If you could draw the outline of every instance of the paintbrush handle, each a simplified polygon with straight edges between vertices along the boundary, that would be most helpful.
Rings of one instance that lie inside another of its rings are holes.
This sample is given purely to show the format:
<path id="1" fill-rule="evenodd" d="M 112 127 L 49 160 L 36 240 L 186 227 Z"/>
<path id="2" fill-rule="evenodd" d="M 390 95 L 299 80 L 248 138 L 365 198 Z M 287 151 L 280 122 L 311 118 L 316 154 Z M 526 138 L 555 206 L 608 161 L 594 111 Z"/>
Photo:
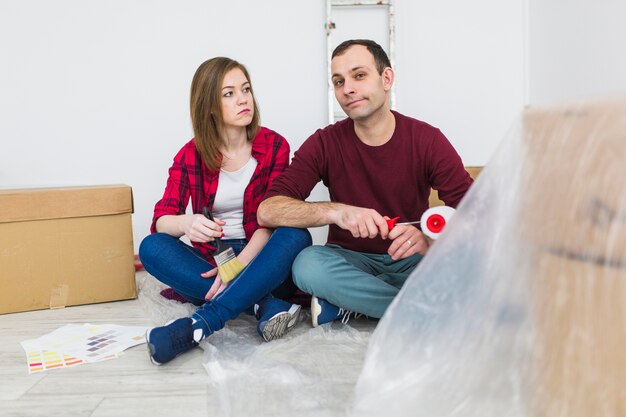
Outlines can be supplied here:
<path id="1" fill-rule="evenodd" d="M 222 242 L 220 238 L 215 237 L 214 239 L 215 253 L 219 254 L 229 249 L 230 247 L 223 243 Z M 208 207 L 204 207 L 203 209 L 203 213 L 205 217 L 214 222 L 214 219 L 211 212 L 209 211 Z"/>

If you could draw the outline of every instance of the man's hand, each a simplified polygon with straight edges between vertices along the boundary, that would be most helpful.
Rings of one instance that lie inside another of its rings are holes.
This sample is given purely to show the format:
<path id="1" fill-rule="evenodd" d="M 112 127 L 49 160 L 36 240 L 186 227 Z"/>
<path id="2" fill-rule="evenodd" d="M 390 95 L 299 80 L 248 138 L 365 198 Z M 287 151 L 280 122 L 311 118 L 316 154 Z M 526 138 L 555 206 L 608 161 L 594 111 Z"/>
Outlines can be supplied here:
<path id="1" fill-rule="evenodd" d="M 389 231 L 385 218 L 376 211 L 372 209 L 357 207 L 346 205 L 339 205 L 333 213 L 333 222 L 343 229 L 350 231 L 354 238 L 373 238 L 380 234 L 383 239 L 387 238 Z"/>
<path id="2" fill-rule="evenodd" d="M 222 226 L 226 223 L 216 218 L 213 222 L 201 214 L 194 214 L 192 215 L 185 215 L 182 219 L 180 225 L 181 231 L 193 242 L 209 242 L 223 235 Z"/>
<path id="3" fill-rule="evenodd" d="M 393 241 L 388 250 L 388 254 L 395 260 L 403 259 L 411 256 L 417 253 L 425 255 L 432 241 L 413 225 L 398 225 L 392 229 L 388 236 Z"/>
<path id="4" fill-rule="evenodd" d="M 228 283 L 223 283 L 217 267 L 200 275 L 204 278 L 210 278 L 214 276 L 215 279 L 211 287 L 205 296 L 206 302 L 211 300 L 220 293 L 227 287 Z"/>

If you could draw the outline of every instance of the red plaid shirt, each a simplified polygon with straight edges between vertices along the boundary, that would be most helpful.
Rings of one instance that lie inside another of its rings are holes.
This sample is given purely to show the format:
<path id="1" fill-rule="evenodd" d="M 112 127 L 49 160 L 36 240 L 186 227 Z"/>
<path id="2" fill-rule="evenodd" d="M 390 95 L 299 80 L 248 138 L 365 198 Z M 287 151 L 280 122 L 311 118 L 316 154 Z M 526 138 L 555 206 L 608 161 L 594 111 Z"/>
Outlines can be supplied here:
<path id="1" fill-rule="evenodd" d="M 169 171 L 169 176 L 163 197 L 155 206 L 153 219 L 151 227 L 151 233 L 156 233 L 156 222 L 162 215 L 179 215 L 184 214 L 191 198 L 193 213 L 201 213 L 204 206 L 212 210 L 218 186 L 219 176 L 219 170 L 209 171 L 202 161 L 192 138 L 177 154 Z M 256 214 L 257 209 L 270 185 L 279 174 L 285 170 L 289 162 L 290 148 L 286 140 L 277 133 L 269 129 L 261 127 L 252 144 L 252 156 L 257 160 L 257 165 L 249 183 L 244 192 L 243 227 L 248 241 L 259 227 Z M 209 261 L 213 261 L 211 253 L 215 248 L 207 243 L 191 242 Z"/>

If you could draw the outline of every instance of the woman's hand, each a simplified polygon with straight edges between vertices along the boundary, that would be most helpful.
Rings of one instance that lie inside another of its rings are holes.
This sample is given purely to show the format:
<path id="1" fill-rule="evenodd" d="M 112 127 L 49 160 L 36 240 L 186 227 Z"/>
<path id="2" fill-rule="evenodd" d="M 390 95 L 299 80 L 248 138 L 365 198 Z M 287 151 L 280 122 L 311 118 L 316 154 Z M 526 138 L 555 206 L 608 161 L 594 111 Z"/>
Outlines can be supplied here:
<path id="1" fill-rule="evenodd" d="M 189 215 L 184 215 L 180 216 L 181 219 L 180 224 L 180 228 L 183 234 L 187 236 L 190 241 L 195 242 L 209 242 L 215 239 L 223 236 L 222 226 L 226 223 L 216 218 L 213 222 L 201 214 L 191 214 Z"/>
<path id="2" fill-rule="evenodd" d="M 207 278 L 215 277 L 214 281 L 211 287 L 205 296 L 205 301 L 210 301 L 220 293 L 227 287 L 228 283 L 223 283 L 217 267 L 200 275 L 202 276 L 200 277 Z"/>

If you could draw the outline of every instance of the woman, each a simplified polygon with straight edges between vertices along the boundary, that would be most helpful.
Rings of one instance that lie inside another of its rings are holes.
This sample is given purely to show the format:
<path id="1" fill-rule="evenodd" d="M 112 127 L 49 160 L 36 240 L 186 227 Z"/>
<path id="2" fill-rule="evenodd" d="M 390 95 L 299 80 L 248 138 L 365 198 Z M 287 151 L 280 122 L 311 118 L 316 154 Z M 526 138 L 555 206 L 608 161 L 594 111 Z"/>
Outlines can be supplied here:
<path id="1" fill-rule="evenodd" d="M 217 57 L 204 62 L 197 70 L 192 81 L 190 104 L 194 138 L 179 151 L 170 170 L 164 196 L 156 205 L 150 235 L 142 241 L 139 251 L 141 261 L 148 272 L 199 307 L 191 317 L 179 319 L 165 326 L 149 330 L 146 335 L 152 362 L 162 364 L 190 349 L 244 311 L 253 310 L 259 320 L 257 330 L 264 340 L 269 341 L 280 337 L 297 323 L 300 306 L 272 297 L 272 291 L 287 296 L 295 290 L 290 274 L 291 265 L 296 255 L 312 242 L 307 230 L 287 228 L 273 230 L 258 227 L 256 210 L 270 184 L 288 165 L 289 145 L 279 134 L 259 125 L 259 111 L 253 95 L 249 74 L 243 65 L 229 58 Z M 214 248 L 210 243 L 217 237 L 234 249 L 238 261 L 247 266 L 233 281 L 223 282 L 211 254 Z M 214 222 L 202 214 L 204 206 L 213 213 Z M 178 239 L 184 235 L 192 242 L 193 248 Z M 194 214 L 184 214 L 190 199 Z"/>

